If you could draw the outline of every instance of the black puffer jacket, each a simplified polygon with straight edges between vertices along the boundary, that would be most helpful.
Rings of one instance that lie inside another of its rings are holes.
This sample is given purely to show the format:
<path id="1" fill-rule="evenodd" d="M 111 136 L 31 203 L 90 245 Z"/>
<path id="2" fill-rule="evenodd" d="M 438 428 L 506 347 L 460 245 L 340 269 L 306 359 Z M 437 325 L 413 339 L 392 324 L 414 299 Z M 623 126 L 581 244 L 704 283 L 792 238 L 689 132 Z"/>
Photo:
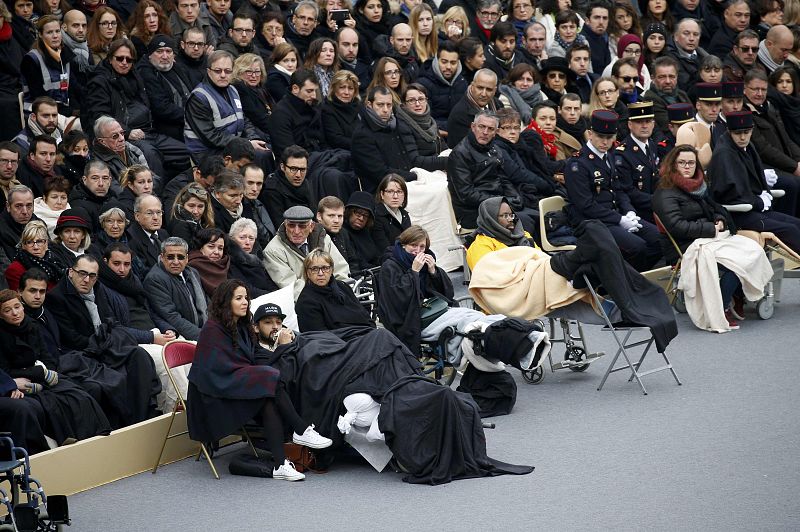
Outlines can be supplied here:
<path id="1" fill-rule="evenodd" d="M 81 111 L 81 122 L 84 131 L 92 131 L 95 120 L 100 116 L 107 115 L 117 120 L 122 127 L 127 131 L 138 128 L 148 132 L 152 127 L 152 118 L 150 110 L 150 101 L 144 83 L 133 68 L 127 76 L 121 76 L 114 71 L 107 57 L 99 64 L 89 82 Z"/>
<path id="2" fill-rule="evenodd" d="M 502 155 L 493 142 L 486 145 L 480 145 L 471 131 L 453 150 L 448 158 L 447 171 L 449 188 L 456 217 L 462 227 L 473 228 L 477 227 L 477 218 L 478 208 L 481 202 L 491 197 L 503 196 L 515 203 L 511 206 L 517 208 L 521 206 L 517 191 L 504 175 Z"/>

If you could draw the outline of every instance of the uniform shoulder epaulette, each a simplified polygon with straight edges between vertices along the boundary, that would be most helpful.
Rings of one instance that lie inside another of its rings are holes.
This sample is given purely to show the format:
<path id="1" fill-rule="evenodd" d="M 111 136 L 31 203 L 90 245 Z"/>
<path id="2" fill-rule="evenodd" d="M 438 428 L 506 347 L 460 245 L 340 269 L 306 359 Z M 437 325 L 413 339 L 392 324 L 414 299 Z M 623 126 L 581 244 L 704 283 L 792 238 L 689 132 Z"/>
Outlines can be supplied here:
<path id="1" fill-rule="evenodd" d="M 667 147 L 667 142 L 666 140 L 662 140 L 658 142 L 658 146 L 663 147 Z"/>
<path id="2" fill-rule="evenodd" d="M 616 151 L 625 151 L 626 146 L 623 144 L 620 145 L 616 147 Z"/>

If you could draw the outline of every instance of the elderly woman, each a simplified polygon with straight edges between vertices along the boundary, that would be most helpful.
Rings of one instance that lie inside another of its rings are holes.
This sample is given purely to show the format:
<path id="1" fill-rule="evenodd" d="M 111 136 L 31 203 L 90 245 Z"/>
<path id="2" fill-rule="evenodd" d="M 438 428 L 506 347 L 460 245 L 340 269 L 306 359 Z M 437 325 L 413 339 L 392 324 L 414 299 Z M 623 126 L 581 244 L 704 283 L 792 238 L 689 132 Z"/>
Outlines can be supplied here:
<path id="1" fill-rule="evenodd" d="M 401 100 L 400 95 L 404 93 L 406 89 L 406 82 L 403 76 L 403 70 L 398 61 L 390 57 L 382 57 L 377 63 L 374 70 L 372 80 L 367 88 L 368 93 L 373 87 L 380 86 L 385 87 L 391 90 L 394 104 L 399 104 Z"/>
<path id="2" fill-rule="evenodd" d="M 233 222 L 242 216 L 243 208 L 244 186 L 243 177 L 239 174 L 230 170 L 224 170 L 215 178 L 214 190 L 209 196 L 213 210 L 215 227 L 219 228 L 224 232 L 228 232 Z"/>
<path id="3" fill-rule="evenodd" d="M 439 297 L 451 304 L 454 293 L 452 284 L 446 272 L 436 266 L 436 259 L 429 249 L 430 243 L 427 232 L 419 226 L 413 225 L 401 233 L 391 249 L 391 253 L 381 266 L 379 281 L 380 290 L 377 297 L 378 315 L 383 325 L 394 334 L 414 353 L 418 355 L 422 328 L 422 304 L 430 298 Z"/>
<path id="4" fill-rule="evenodd" d="M 113 243 L 121 243 L 128 244 L 130 239 L 127 229 L 129 225 L 129 220 L 120 203 L 116 201 L 110 201 L 104 205 L 101 213 L 99 219 L 101 230 L 95 233 L 92 244 L 89 249 L 88 253 L 97 259 L 102 260 L 106 247 Z M 144 261 L 139 257 L 134 255 L 132 258 L 132 270 L 137 277 L 142 278 L 147 273 Z"/>
<path id="5" fill-rule="evenodd" d="M 267 74 L 266 87 L 273 101 L 277 102 L 290 92 L 290 77 L 298 68 L 300 56 L 296 47 L 286 41 L 276 46 L 270 58 L 270 64 Z"/>
<path id="6" fill-rule="evenodd" d="M 65 209 L 69 209 L 68 197 L 71 187 L 68 180 L 60 176 L 54 176 L 44 179 L 43 196 L 35 198 L 34 203 L 34 212 L 35 216 L 46 223 L 51 240 L 55 236 L 54 231 L 58 217 Z"/>
<path id="7" fill-rule="evenodd" d="M 329 93 L 322 105 L 321 120 L 325 138 L 329 147 L 350 150 L 353 130 L 360 119 L 359 114 L 360 101 L 358 77 L 352 72 L 342 69 L 333 76 Z"/>
<path id="8" fill-rule="evenodd" d="M 274 291 L 279 288 L 272 280 L 264 268 L 260 258 L 263 252 L 257 244 L 257 227 L 254 221 L 247 218 L 240 218 L 232 224 L 228 236 L 228 253 L 230 261 L 229 277 L 244 281 L 251 293 L 256 297 Z"/>
<path id="9" fill-rule="evenodd" d="M 237 89 L 241 101 L 243 115 L 257 128 L 263 133 L 268 131 L 269 118 L 275 103 L 265 84 L 267 76 L 264 60 L 258 55 L 251 53 L 246 53 L 239 56 L 233 64 L 233 86 Z"/>
<path id="10" fill-rule="evenodd" d="M 63 262 L 67 264 L 72 264 L 76 257 L 87 253 L 91 243 L 91 236 L 92 227 L 90 222 L 88 213 L 82 208 L 66 209 L 58 218 L 56 226 L 54 230 L 55 236 L 53 243 L 53 252 L 60 257 Z"/>
<path id="11" fill-rule="evenodd" d="M 178 193 L 172 207 L 167 227 L 169 234 L 182 238 L 185 242 L 192 242 L 197 233 L 203 228 L 214 228 L 214 213 L 211 203 L 209 192 L 199 184 L 192 182 L 183 187 Z"/>
<path id="12" fill-rule="evenodd" d="M 230 261 L 226 248 L 226 236 L 222 230 L 215 228 L 201 229 L 197 234 L 192 244 L 192 249 L 189 253 L 189 266 L 193 267 L 199 274 L 204 292 L 210 298 L 219 285 L 229 277 Z"/>
<path id="13" fill-rule="evenodd" d="M 53 288 L 60 279 L 64 276 L 68 266 L 61 258 L 49 250 L 48 230 L 43 221 L 34 220 L 27 223 L 22 232 L 15 256 L 5 272 L 5 276 L 9 289 L 18 290 L 21 277 L 29 268 L 38 268 L 45 272 L 48 278 L 48 289 Z"/>
<path id="14" fill-rule="evenodd" d="M 122 20 L 115 10 L 110 7 L 103 5 L 96 10 L 90 20 L 87 30 L 87 42 L 89 49 L 92 54 L 93 63 L 97 65 L 107 57 L 110 45 L 114 41 L 125 37 L 125 27 Z"/>
<path id="15" fill-rule="evenodd" d="M 408 200 L 408 190 L 405 180 L 397 174 L 389 174 L 382 179 L 375 193 L 375 220 L 371 232 L 372 238 L 380 250 L 384 250 L 393 244 L 400 233 L 411 226 L 411 220 L 406 208 Z"/>
<path id="16" fill-rule="evenodd" d="M 110 433 L 110 424 L 99 404 L 86 392 L 67 379 L 54 374 L 57 363 L 49 353 L 41 336 L 40 329 L 26 314 L 19 294 L 11 289 L 0 290 L 0 369 L 15 379 L 19 389 L 40 402 L 46 417 L 45 434 L 54 439 L 59 446 L 72 441 Z M 44 380 L 44 385 L 34 381 Z M 41 379 L 35 377 L 44 373 Z"/>
<path id="17" fill-rule="evenodd" d="M 726 261 L 730 269 L 718 261 L 719 283 L 717 295 L 703 293 L 704 304 L 692 305 L 697 287 L 692 286 L 692 293 L 685 293 L 687 306 L 692 319 L 698 327 L 719 332 L 739 328 L 732 310 L 733 296 L 742 284 L 737 274 L 752 282 L 758 275 L 752 278 L 748 272 L 766 272 L 760 283 L 755 289 L 755 299 L 761 298 L 764 287 L 771 277 L 772 269 L 763 251 L 755 241 L 735 234 L 736 230 L 729 212 L 711 198 L 695 148 L 686 144 L 676 146 L 665 158 L 661 165 L 659 187 L 653 195 L 653 209 L 660 221 L 675 241 L 682 255 L 696 239 L 724 239 L 736 258 L 736 268 Z M 666 260 L 674 265 L 680 257 L 667 237 L 662 235 L 662 244 Z M 697 276 L 681 276 L 681 285 L 690 286 L 686 281 L 696 282 Z M 722 307 L 716 308 L 711 307 L 720 303 Z M 722 319 L 723 309 L 726 322 Z"/>
<path id="18" fill-rule="evenodd" d="M 387 246 L 381 247 L 375 242 L 372 233 L 374 222 L 374 199 L 367 191 L 354 191 L 348 200 L 345 208 L 343 230 L 347 234 L 355 252 L 353 258 L 355 265 L 353 271 L 364 270 L 380 265 L 381 256 Z"/>
<path id="19" fill-rule="evenodd" d="M 133 208 L 136 198 L 144 194 L 152 194 L 154 181 L 152 173 L 148 167 L 141 165 L 132 165 L 125 170 L 120 177 L 120 186 L 122 190 L 117 196 L 117 200 L 121 203 L 129 219 L 133 219 L 134 210 Z"/>
<path id="20" fill-rule="evenodd" d="M 332 441 L 319 435 L 312 425 L 300 418 L 280 382 L 280 372 L 274 368 L 256 362 L 258 343 L 253 326 L 248 289 L 240 280 L 229 280 L 224 282 L 214 294 L 209 307 L 209 318 L 201 330 L 189 379 L 188 401 L 192 406 L 187 420 L 190 437 L 196 441 L 215 442 L 228 435 L 256 417 L 260 418 L 274 467 L 272 478 L 293 481 L 305 479 L 285 457 L 283 445 L 285 421 L 293 431 L 292 442 L 314 448 L 325 448 L 331 446 Z"/>
<path id="21" fill-rule="evenodd" d="M 508 247 L 517 246 L 537 247 L 532 237 L 525 229 L 504 197 L 494 197 L 485 200 L 481 203 L 478 210 L 477 227 L 472 241 L 467 250 L 466 258 L 469 268 L 473 269 L 480 259 L 487 253 Z"/>
<path id="22" fill-rule="evenodd" d="M 337 43 L 332 39 L 323 37 L 312 41 L 306 54 L 304 64 L 305 69 L 313 71 L 316 74 L 319 81 L 319 90 L 323 99 L 327 97 L 330 91 L 332 78 L 340 68 Z"/>
<path id="23" fill-rule="evenodd" d="M 523 124 L 529 123 L 532 117 L 532 108 L 546 98 L 541 91 L 541 86 L 537 83 L 538 75 L 535 69 L 530 64 L 522 63 L 513 67 L 509 72 L 507 79 L 503 81 L 499 87 L 500 99 L 504 106 L 513 108 L 519 113 Z"/>
<path id="24" fill-rule="evenodd" d="M 436 121 L 432 118 L 430 109 L 427 89 L 422 84 L 413 83 L 408 85 L 402 96 L 402 105 L 395 108 L 395 112 L 398 122 L 398 130 L 413 168 L 422 168 L 429 171 L 441 170 L 446 172 L 447 158 L 438 156 L 447 147 L 439 132 Z"/>
<path id="25" fill-rule="evenodd" d="M 361 305 L 348 284 L 333 277 L 333 259 L 328 253 L 320 249 L 315 249 L 308 254 L 303 263 L 303 277 L 306 283 L 298 298 L 295 307 L 301 332 L 338 329 L 346 327 L 360 326 L 375 328 L 375 324 L 370 317 L 369 312 Z"/>

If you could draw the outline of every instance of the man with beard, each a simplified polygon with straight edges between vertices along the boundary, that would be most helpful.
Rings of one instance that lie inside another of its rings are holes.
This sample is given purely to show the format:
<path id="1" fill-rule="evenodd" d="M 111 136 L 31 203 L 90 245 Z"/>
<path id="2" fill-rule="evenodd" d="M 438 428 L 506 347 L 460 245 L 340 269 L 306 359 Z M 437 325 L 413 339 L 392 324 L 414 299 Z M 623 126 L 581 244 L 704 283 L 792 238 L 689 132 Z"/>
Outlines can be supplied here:
<path id="1" fill-rule="evenodd" d="M 137 69 L 147 88 L 154 127 L 165 134 L 179 141 L 183 141 L 183 129 L 184 107 L 194 86 L 189 75 L 184 66 L 176 62 L 174 50 L 176 46 L 174 39 L 166 35 L 158 34 L 153 37 L 147 46 L 148 58 L 137 63 Z"/>
<path id="2" fill-rule="evenodd" d="M 667 111 L 667 106 L 677 103 L 690 103 L 689 95 L 678 87 L 678 74 L 679 66 L 677 61 L 672 57 L 664 56 L 656 59 L 654 63 L 654 70 L 650 89 L 644 93 L 643 99 L 652 101 L 654 114 L 657 128 L 663 135 L 668 132 L 669 117 Z"/>
<path id="3" fill-rule="evenodd" d="M 28 155 L 23 160 L 17 171 L 17 179 L 24 185 L 28 186 L 33 192 L 36 197 L 43 196 L 44 190 L 44 179 L 56 176 L 56 157 L 57 145 L 55 139 L 47 135 L 42 134 L 33 138 Z"/>
<path id="4" fill-rule="evenodd" d="M 454 148 L 469 132 L 474 118 L 480 111 L 494 111 L 498 108 L 495 99 L 498 82 L 497 76 L 493 71 L 484 68 L 477 71 L 465 94 L 452 109 L 447 121 L 447 128 L 448 134 L 447 141 L 449 148 Z"/>
<path id="5" fill-rule="evenodd" d="M 735 40 L 731 51 L 723 57 L 723 75 L 725 80 L 742 82 L 746 73 L 755 65 L 759 48 L 759 37 L 757 33 L 750 28 L 739 33 Z"/>
<path id="6" fill-rule="evenodd" d="M 284 220 L 275 236 L 270 242 L 264 252 L 264 266 L 271 279 L 280 287 L 293 286 L 295 301 L 305 285 L 303 261 L 311 250 L 319 248 L 330 254 L 334 262 L 333 275 L 337 280 L 346 281 L 350 275 L 349 266 L 321 225 L 317 227 L 313 221 L 314 214 L 312 210 L 304 206 L 295 206 L 286 210 L 282 216 Z"/>
<path id="7" fill-rule="evenodd" d="M 290 81 L 290 93 L 280 100 L 274 109 L 270 119 L 269 133 L 273 152 L 277 158 L 282 158 L 282 151 L 291 145 L 298 145 L 309 151 L 317 151 L 320 147 L 320 129 L 317 124 L 319 112 L 317 93 L 319 89 L 319 82 L 317 76 L 310 70 L 300 69 L 291 74 Z"/>
<path id="8" fill-rule="evenodd" d="M 523 52 L 526 57 L 526 61 L 535 67 L 537 71 L 541 69 L 542 61 L 548 58 L 547 54 L 545 50 L 546 44 L 546 28 L 539 22 L 532 22 L 525 26 L 523 33 Z"/>
<path id="9" fill-rule="evenodd" d="M 609 8 L 605 2 L 593 2 L 589 7 L 587 11 L 587 19 L 581 33 L 587 40 L 591 49 L 592 67 L 593 72 L 600 73 L 611 61 L 611 53 L 609 47 L 609 37 L 607 32 L 609 21 Z"/>
<path id="10" fill-rule="evenodd" d="M 407 23 L 398 23 L 392 29 L 391 36 L 380 36 L 376 44 L 376 53 L 380 56 L 390 57 L 396 60 L 399 64 L 403 72 L 403 77 L 407 83 L 412 83 L 416 81 L 419 75 L 420 63 L 419 65 L 413 45 L 413 36 L 411 28 Z"/>
<path id="11" fill-rule="evenodd" d="M 467 89 L 467 84 L 462 75 L 462 66 L 459 58 L 458 45 L 450 41 L 441 42 L 436 55 L 436 59 L 425 64 L 418 80 L 428 91 L 430 112 L 437 124 L 440 133 L 447 131 L 447 121 L 451 110 L 463 96 Z"/>
<path id="12" fill-rule="evenodd" d="M 58 105 L 56 101 L 46 95 L 35 99 L 31 108 L 31 112 L 26 122 L 26 127 L 12 140 L 21 147 L 22 153 L 27 154 L 30 149 L 30 145 L 34 137 L 41 135 L 51 136 L 56 142 L 60 142 L 62 137 L 62 132 L 58 126 L 59 120 Z"/>
<path id="13" fill-rule="evenodd" d="M 368 92 L 366 105 L 362 110 L 362 119 L 353 131 L 351 154 L 354 171 L 360 177 L 363 189 L 373 193 L 384 176 L 391 173 L 399 174 L 407 181 L 417 180 L 416 174 L 410 171 L 412 164 L 399 132 L 397 119 L 393 112 L 393 98 L 391 90 L 382 86 L 375 86 Z"/>
<path id="14" fill-rule="evenodd" d="M 283 321 L 286 317 L 278 305 L 272 303 L 268 303 L 258 307 L 253 316 L 253 318 L 260 345 L 269 351 L 275 351 L 279 345 L 291 343 L 295 337 L 294 332 L 290 329 L 283 326 Z"/>
<path id="15" fill-rule="evenodd" d="M 351 28 L 344 26 L 337 33 L 336 37 L 338 48 L 338 52 L 341 68 L 352 72 L 359 78 L 359 91 L 363 94 L 371 81 L 373 75 L 371 66 L 362 60 L 359 60 L 359 36 L 357 32 Z"/>
<path id="16" fill-rule="evenodd" d="M 489 69 L 496 73 L 499 79 L 505 79 L 512 68 L 518 64 L 525 62 L 522 53 L 518 53 L 516 49 L 517 35 L 516 29 L 511 22 L 503 21 L 494 25 L 490 33 L 490 43 L 486 49 L 484 67 Z"/>
<path id="17" fill-rule="evenodd" d="M 231 0 L 209 0 L 201 5 L 201 12 L 200 16 L 205 18 L 209 22 L 211 30 L 213 33 L 213 46 L 226 35 L 228 30 L 231 26 L 233 18 L 233 14 L 230 9 L 231 5 Z"/>
<path id="18" fill-rule="evenodd" d="M 206 65 L 206 54 L 208 47 L 208 42 L 204 36 L 203 32 L 197 28 L 189 28 L 183 32 L 180 38 L 180 50 L 177 51 L 176 61 L 185 67 L 191 82 L 192 87 L 196 87 L 203 79 L 205 75 Z"/>
<path id="19" fill-rule="evenodd" d="M 292 145 L 283 151 L 279 168 L 272 174 L 268 176 L 264 184 L 265 198 L 265 206 L 274 224 L 280 225 L 283 221 L 283 213 L 292 206 L 300 205 L 312 209 L 312 193 L 310 185 L 305 179 L 309 170 L 308 163 L 309 159 L 308 152 L 300 146 Z"/>
<path id="20" fill-rule="evenodd" d="M 84 96 L 84 92 L 88 82 L 88 78 L 92 71 L 94 61 L 87 43 L 87 16 L 76 8 L 65 13 L 61 25 L 62 45 L 73 53 L 72 65 L 76 68 L 72 73 L 75 80 L 74 97 L 80 101 Z"/>
<path id="21" fill-rule="evenodd" d="M 721 137 L 714 150 L 708 169 L 710 191 L 714 199 L 721 204 L 745 204 L 753 206 L 749 212 L 731 212 L 738 229 L 772 232 L 795 252 L 800 252 L 800 219 L 783 213 L 777 212 L 772 209 L 773 198 L 770 192 L 772 188 L 766 179 L 760 156 L 751 142 L 754 126 L 753 117 L 750 111 L 745 110 L 728 114 L 727 123 L 728 132 Z"/>

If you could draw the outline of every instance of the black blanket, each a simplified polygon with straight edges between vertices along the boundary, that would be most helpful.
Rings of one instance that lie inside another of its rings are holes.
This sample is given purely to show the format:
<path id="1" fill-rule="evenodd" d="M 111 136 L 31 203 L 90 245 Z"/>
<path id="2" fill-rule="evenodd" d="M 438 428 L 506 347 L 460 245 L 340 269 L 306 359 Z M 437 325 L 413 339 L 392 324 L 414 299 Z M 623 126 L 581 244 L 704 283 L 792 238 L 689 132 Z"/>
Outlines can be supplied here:
<path id="1" fill-rule="evenodd" d="M 555 272 L 571 281 L 576 289 L 585 288 L 584 274 L 595 288 L 601 286 L 608 295 L 619 307 L 625 322 L 616 325 L 636 325 L 650 327 L 658 351 L 663 353 L 670 342 L 678 334 L 677 323 L 665 292 L 659 287 L 649 281 L 623 259 L 620 251 L 608 229 L 603 223 L 595 220 L 587 220 L 580 223 L 575 230 L 575 235 L 578 239 L 576 249 L 553 256 L 550 263 Z"/>
<path id="2" fill-rule="evenodd" d="M 379 417 L 379 427 L 399 464 L 409 473 L 403 480 L 410 483 L 438 485 L 454 480 L 512 474 L 527 474 L 533 471 L 533 466 L 522 466 L 503 463 L 488 457 L 486 453 L 486 442 L 478 407 L 468 394 L 454 391 L 450 388 L 420 376 L 407 376 L 398 381 L 383 395 Z"/>

